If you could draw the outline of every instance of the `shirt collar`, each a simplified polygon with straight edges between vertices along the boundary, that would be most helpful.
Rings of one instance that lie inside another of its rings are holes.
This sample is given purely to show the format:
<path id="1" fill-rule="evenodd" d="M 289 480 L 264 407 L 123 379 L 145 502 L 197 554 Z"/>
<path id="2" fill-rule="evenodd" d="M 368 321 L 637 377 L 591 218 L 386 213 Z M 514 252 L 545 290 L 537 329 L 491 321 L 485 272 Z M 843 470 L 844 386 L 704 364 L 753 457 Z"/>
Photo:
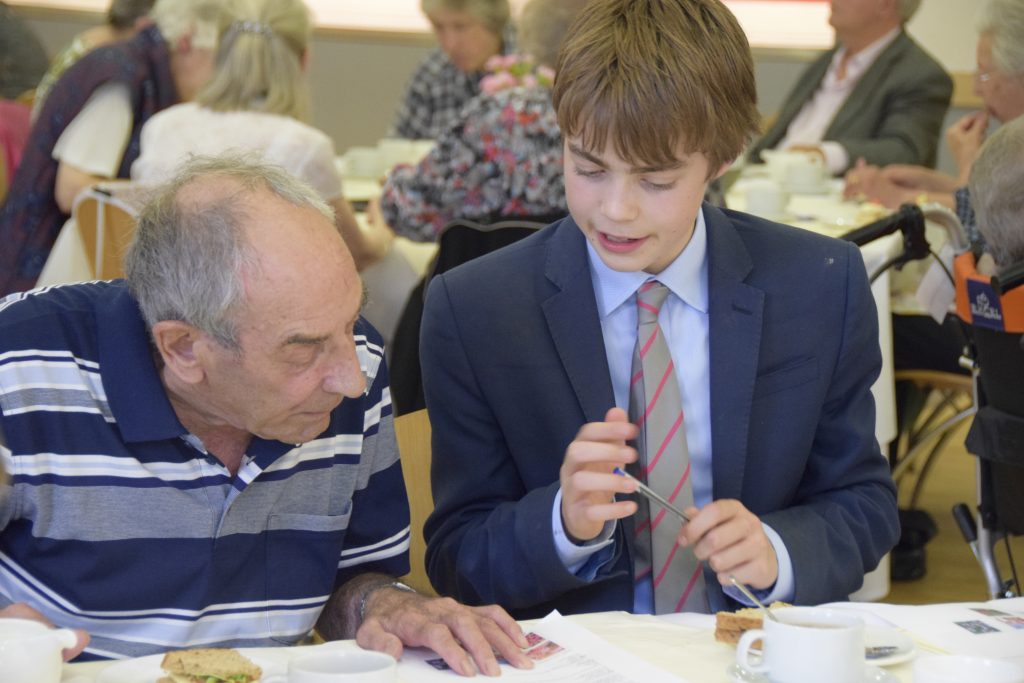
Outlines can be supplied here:
<path id="1" fill-rule="evenodd" d="M 868 68 L 875 61 L 882 51 L 892 43 L 902 31 L 902 27 L 896 27 L 849 58 L 847 66 L 847 73 L 858 73 Z M 835 53 L 830 69 L 835 71 L 846 53 L 846 46 L 841 46 Z"/>
<path id="2" fill-rule="evenodd" d="M 613 270 L 606 265 L 588 241 L 587 246 L 591 277 L 596 297 L 599 313 L 603 319 L 610 315 L 623 304 L 631 299 L 640 285 L 653 277 L 667 286 L 672 293 L 692 308 L 705 313 L 708 309 L 707 266 L 707 233 L 703 210 L 699 210 L 697 214 L 693 233 L 688 243 L 672 263 L 656 276 L 643 272 L 621 272 Z"/>
<path id="3" fill-rule="evenodd" d="M 186 433 L 171 405 L 154 360 L 154 353 L 149 334 L 137 304 L 122 281 L 117 286 L 121 290 L 98 306 L 97 317 L 100 371 L 110 407 L 125 442 L 153 441 L 179 437 Z"/>

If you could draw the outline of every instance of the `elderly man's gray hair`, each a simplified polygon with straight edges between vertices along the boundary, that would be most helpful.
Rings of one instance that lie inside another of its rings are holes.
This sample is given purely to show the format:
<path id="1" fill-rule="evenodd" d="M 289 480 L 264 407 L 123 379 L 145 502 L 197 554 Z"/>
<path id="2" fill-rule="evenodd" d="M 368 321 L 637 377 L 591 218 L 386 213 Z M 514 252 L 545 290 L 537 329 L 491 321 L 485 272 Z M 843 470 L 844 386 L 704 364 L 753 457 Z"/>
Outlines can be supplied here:
<path id="1" fill-rule="evenodd" d="M 991 40 L 993 60 L 997 69 L 1007 75 L 1024 75 L 1024 0 L 989 0 L 982 13 L 978 29 L 980 34 L 987 34 Z"/>
<path id="2" fill-rule="evenodd" d="M 1020 189 L 1024 184 L 1024 117 L 1020 117 L 1002 126 L 983 144 L 972 167 L 969 184 L 972 206 L 976 213 L 979 230 L 986 240 L 987 247 L 997 265 L 1003 267 L 1024 260 L 1024 194 Z"/>
<path id="3" fill-rule="evenodd" d="M 160 188 L 141 213 L 137 230 L 124 261 L 126 282 L 150 330 L 158 321 L 173 320 L 185 322 L 210 335 L 226 348 L 239 349 L 234 314 L 244 300 L 243 272 L 256 261 L 243 229 L 252 217 L 245 202 L 253 192 L 269 192 L 292 205 L 316 210 L 333 224 L 334 214 L 314 190 L 279 167 L 264 164 L 245 156 L 196 157 L 187 163 L 173 180 Z M 186 204 L 179 200 L 183 190 L 215 179 L 229 180 L 231 184 L 223 192 L 212 192 Z"/>

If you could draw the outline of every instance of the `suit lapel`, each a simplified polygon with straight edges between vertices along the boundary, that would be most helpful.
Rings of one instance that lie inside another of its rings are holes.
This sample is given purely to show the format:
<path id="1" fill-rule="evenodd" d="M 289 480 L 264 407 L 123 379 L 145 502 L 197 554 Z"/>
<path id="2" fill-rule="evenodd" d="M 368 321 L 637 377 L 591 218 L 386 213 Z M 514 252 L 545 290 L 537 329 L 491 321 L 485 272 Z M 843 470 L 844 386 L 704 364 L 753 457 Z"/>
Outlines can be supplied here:
<path id="1" fill-rule="evenodd" d="M 557 291 L 541 303 L 551 336 L 587 422 L 603 421 L 607 410 L 614 405 L 614 395 L 609 374 L 601 327 L 591 278 L 584 237 L 570 216 L 565 219 L 555 228 L 556 232 L 548 244 L 545 260 L 545 275 Z"/>
<path id="2" fill-rule="evenodd" d="M 791 95 L 786 99 L 776 121 L 772 126 L 773 135 L 763 143 L 762 148 L 767 149 L 772 149 L 781 141 L 786 134 L 790 125 L 807 101 L 812 97 L 824 78 L 835 52 L 834 48 L 820 57 L 803 73 L 795 86 Z"/>
<path id="3" fill-rule="evenodd" d="M 757 372 L 763 316 L 764 291 L 743 282 L 753 266 L 749 253 L 728 217 L 720 211 L 705 204 L 704 213 L 708 230 L 709 290 L 709 362 L 712 444 L 712 469 L 714 498 L 739 498 L 742 488 L 753 395 Z"/>
<path id="4" fill-rule="evenodd" d="M 878 56 L 868 68 L 845 100 L 825 133 L 824 139 L 837 139 L 843 133 L 859 129 L 858 123 L 865 121 L 863 113 L 865 109 L 875 110 L 878 106 L 876 99 L 880 91 L 879 86 L 891 69 L 892 64 L 900 59 L 909 45 L 909 37 L 901 32 Z"/>

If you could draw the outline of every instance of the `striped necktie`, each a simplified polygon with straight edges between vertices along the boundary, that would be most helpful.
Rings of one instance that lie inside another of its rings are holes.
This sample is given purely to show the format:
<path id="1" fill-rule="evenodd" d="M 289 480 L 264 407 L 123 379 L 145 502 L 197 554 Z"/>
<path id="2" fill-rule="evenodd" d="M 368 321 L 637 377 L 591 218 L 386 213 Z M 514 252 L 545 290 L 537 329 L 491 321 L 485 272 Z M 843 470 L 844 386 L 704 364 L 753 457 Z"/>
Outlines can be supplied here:
<path id="1" fill-rule="evenodd" d="M 658 314 L 669 292 L 666 286 L 655 280 L 648 280 L 637 291 L 638 333 L 632 363 L 629 417 L 640 428 L 636 443 L 639 459 L 635 467 L 637 477 L 681 510 L 693 505 L 689 458 L 679 387 L 669 349 L 658 321 Z M 653 581 L 655 614 L 684 611 L 709 612 L 701 564 L 690 549 L 678 547 L 676 540 L 680 527 L 676 518 L 657 506 L 651 507 L 645 498 L 638 498 L 639 509 L 636 515 L 635 561 L 635 581 Z"/>

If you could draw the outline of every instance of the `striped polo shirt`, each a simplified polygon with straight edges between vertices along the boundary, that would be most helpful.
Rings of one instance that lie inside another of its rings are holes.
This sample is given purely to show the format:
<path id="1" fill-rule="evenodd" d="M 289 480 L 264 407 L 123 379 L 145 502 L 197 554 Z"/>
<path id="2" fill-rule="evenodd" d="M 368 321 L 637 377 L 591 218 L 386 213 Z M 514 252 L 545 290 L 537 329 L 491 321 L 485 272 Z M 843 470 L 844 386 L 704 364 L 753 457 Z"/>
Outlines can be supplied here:
<path id="1" fill-rule="evenodd" d="M 372 570 L 396 576 L 408 573 L 409 513 L 393 429 L 391 403 L 380 335 L 361 318 L 355 329 L 357 352 L 369 388 L 361 398 L 343 400 L 333 413 L 327 431 L 301 446 L 254 437 L 235 477 L 178 421 L 159 378 L 148 333 L 136 304 L 122 281 L 79 284 L 13 295 L 0 303 L 0 455 L 11 477 L 9 488 L 0 491 L 0 603 L 27 602 L 59 626 L 87 629 L 93 637 L 83 659 L 138 656 L 186 646 L 252 647 L 292 644 L 310 631 L 331 591 L 355 575 Z"/>

